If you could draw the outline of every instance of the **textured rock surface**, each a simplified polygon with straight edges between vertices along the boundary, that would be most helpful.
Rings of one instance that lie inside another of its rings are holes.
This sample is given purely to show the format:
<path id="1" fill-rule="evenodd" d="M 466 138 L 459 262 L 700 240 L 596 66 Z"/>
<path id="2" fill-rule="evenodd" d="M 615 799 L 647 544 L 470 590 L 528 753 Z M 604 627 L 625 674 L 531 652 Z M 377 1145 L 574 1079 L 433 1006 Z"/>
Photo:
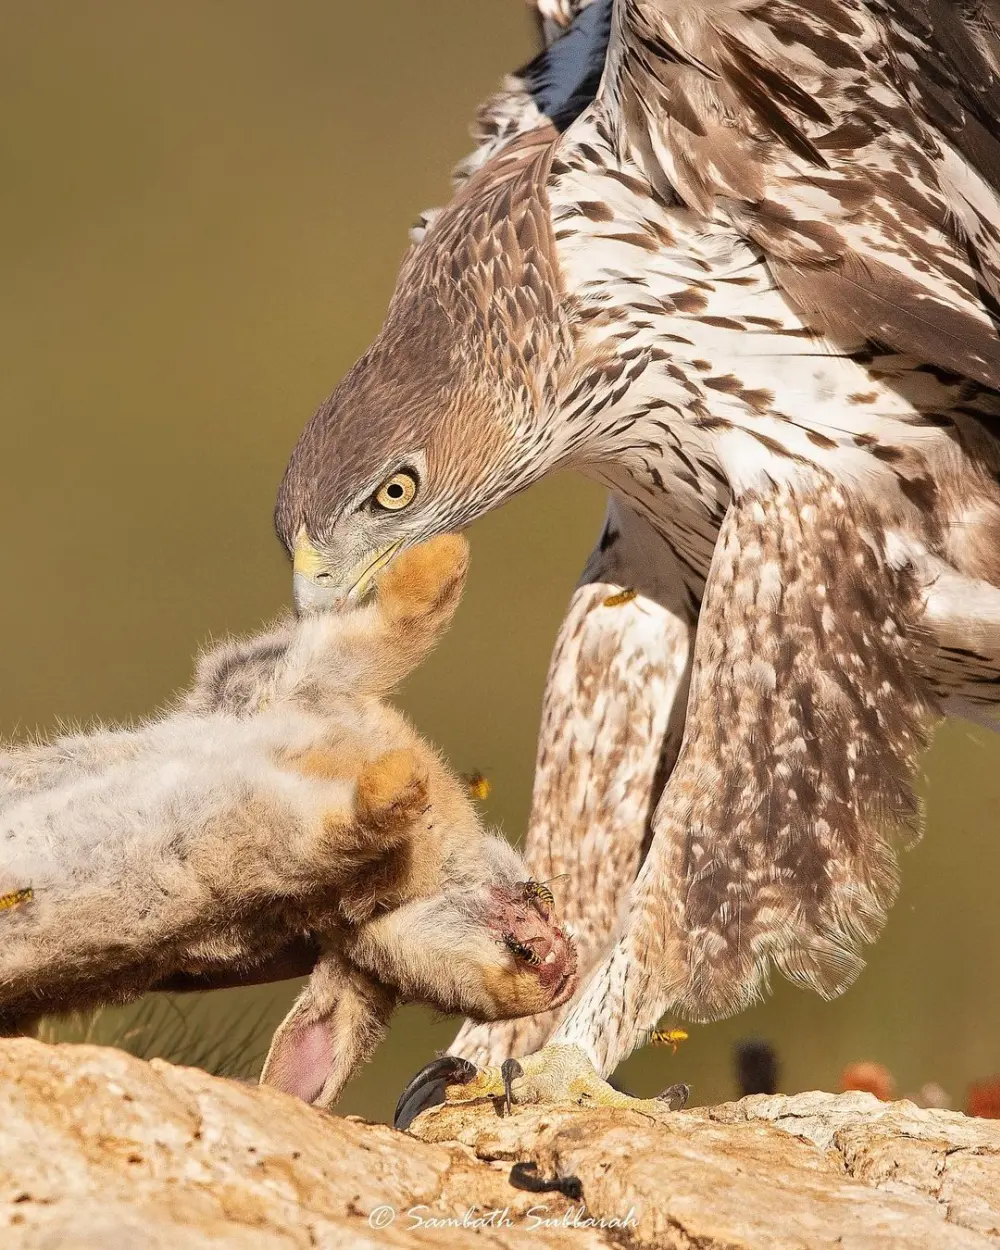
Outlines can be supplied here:
<path id="1" fill-rule="evenodd" d="M 414 1125 L 420 1140 L 356 1120 L 323 1115 L 283 1095 L 94 1047 L 50 1047 L 21 1039 L 0 1042 L 0 1229 L 4 1250 L 92 1247 L 100 1250 L 303 1247 L 658 1247 L 711 1250 L 733 1247 L 924 1247 L 935 1250 L 1000 1244 L 1000 1124 L 900 1103 L 883 1105 L 867 1094 L 758 1097 L 653 1121 L 630 1112 L 526 1107 L 501 1120 L 492 1103 L 436 1108 Z M 527 1194 L 508 1185 L 510 1165 L 533 1159 L 543 1174 L 577 1175 L 583 1186 L 584 1206 L 555 1193 Z M 371 1213 L 391 1207 L 396 1216 L 384 1227 L 372 1227 Z M 586 1226 L 600 1220 L 629 1222 L 625 1228 Z M 420 1221 L 453 1221 L 458 1227 L 420 1225 Z M 565 1221 L 566 1227 L 538 1226 L 540 1220 Z"/>

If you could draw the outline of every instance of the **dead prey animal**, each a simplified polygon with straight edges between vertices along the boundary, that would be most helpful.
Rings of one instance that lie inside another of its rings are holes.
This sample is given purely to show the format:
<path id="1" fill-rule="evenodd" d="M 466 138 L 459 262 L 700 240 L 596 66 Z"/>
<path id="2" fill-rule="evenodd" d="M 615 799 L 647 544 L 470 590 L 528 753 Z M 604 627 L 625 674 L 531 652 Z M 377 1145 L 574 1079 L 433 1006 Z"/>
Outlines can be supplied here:
<path id="1" fill-rule="evenodd" d="M 468 563 L 465 540 L 447 535 L 403 554 L 380 578 L 374 600 L 282 624 L 249 640 L 224 643 L 201 658 L 193 685 L 170 712 L 135 729 L 102 730 L 8 749 L 0 762 L 0 1032 L 22 1032 L 42 1015 L 134 999 L 150 989 L 253 983 L 312 971 L 309 982 L 273 1040 L 261 1079 L 325 1107 L 335 1100 L 348 1077 L 378 1046 L 396 1004 L 414 1000 L 488 1021 L 544 1011 L 565 1001 L 575 989 L 576 949 L 552 916 L 551 895 L 531 881 L 518 853 L 480 824 L 465 784 L 384 698 L 437 641 L 457 607 Z"/>

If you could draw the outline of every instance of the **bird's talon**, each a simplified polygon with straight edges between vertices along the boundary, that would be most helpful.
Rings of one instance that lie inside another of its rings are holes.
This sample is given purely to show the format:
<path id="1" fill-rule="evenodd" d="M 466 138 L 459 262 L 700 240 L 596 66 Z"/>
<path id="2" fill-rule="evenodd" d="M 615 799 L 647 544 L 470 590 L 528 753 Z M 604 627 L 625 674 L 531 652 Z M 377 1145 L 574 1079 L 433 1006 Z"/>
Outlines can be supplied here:
<path id="1" fill-rule="evenodd" d="M 664 1104 L 669 1111 L 678 1111 L 685 1107 L 689 1099 L 691 1090 L 689 1085 L 685 1083 L 675 1083 L 665 1089 L 655 1096 L 655 1101 Z"/>
<path id="2" fill-rule="evenodd" d="M 394 1121 L 395 1128 L 405 1128 L 425 1109 L 443 1103 L 468 1105 L 489 1100 L 498 1115 L 509 1114 L 515 1101 L 520 1105 L 545 1104 L 573 1104 L 582 1109 L 609 1107 L 632 1111 L 656 1119 L 681 1106 L 680 1092 L 687 1087 L 673 1087 L 658 1099 L 636 1098 L 620 1091 L 601 1078 L 584 1053 L 574 1045 L 556 1043 L 517 1060 L 509 1059 L 502 1065 L 478 1069 L 468 1061 L 446 1056 L 429 1064 L 413 1078 L 401 1096 Z"/>
<path id="3" fill-rule="evenodd" d="M 406 1131 L 417 1116 L 425 1109 L 445 1102 L 448 1085 L 465 1085 L 474 1080 L 479 1073 L 475 1065 L 465 1059 L 446 1055 L 433 1060 L 416 1073 L 401 1093 L 394 1113 L 393 1127 L 401 1131 Z"/>
<path id="4" fill-rule="evenodd" d="M 507 1116 L 511 1116 L 512 1106 L 512 1093 L 511 1086 L 513 1081 L 524 1074 L 523 1069 L 516 1059 L 508 1058 L 501 1064 L 501 1072 L 504 1088 L 504 1109 Z"/>

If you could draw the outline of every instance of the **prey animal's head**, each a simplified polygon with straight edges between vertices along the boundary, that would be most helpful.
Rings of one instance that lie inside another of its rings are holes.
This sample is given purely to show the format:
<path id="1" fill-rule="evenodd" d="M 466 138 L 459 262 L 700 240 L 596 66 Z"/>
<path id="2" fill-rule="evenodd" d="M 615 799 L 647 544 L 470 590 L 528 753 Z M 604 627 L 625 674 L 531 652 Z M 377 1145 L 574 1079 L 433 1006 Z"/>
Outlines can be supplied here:
<path id="1" fill-rule="evenodd" d="M 564 929 L 555 921 L 549 900 L 538 888 L 538 883 L 529 879 L 512 887 L 492 887 L 483 914 L 483 922 L 499 951 L 501 942 L 505 955 L 486 980 L 495 1013 L 478 1012 L 478 1018 L 497 1019 L 549 1010 L 564 1003 L 576 989 L 577 950 Z M 469 1008 L 468 1014 L 476 1016 L 477 1012 Z"/>
<path id="2" fill-rule="evenodd" d="M 551 914 L 551 896 L 535 882 L 511 879 L 505 869 L 520 863 L 515 851 L 494 838 L 478 848 L 484 874 L 498 868 L 500 875 L 478 887 L 465 877 L 463 864 L 451 865 L 458 875 L 440 893 L 396 908 L 333 940 L 326 939 L 309 981 L 275 1036 L 260 1079 L 322 1107 L 331 1106 L 356 1068 L 370 1057 L 385 1031 L 397 1003 L 420 1001 L 442 1010 L 492 1020 L 540 1012 L 566 1002 L 576 988 L 576 948 Z"/>
<path id="3" fill-rule="evenodd" d="M 561 1005 L 573 994 L 576 984 L 577 955 L 574 943 L 558 922 L 546 891 L 527 879 L 522 859 L 503 839 L 487 834 L 450 856 L 443 869 L 440 890 L 362 924 L 350 938 L 346 953 L 351 962 L 394 989 L 403 1001 L 421 1001 L 440 1010 L 464 1014 L 480 1020 L 497 1020 L 533 1014 Z"/>
<path id="4" fill-rule="evenodd" d="M 559 363 L 568 351 L 555 249 L 544 188 L 554 135 L 543 129 L 512 143 L 470 181 L 405 260 L 382 332 L 305 427 L 287 467 L 276 505 L 276 531 L 294 560 L 294 594 L 300 613 L 361 598 L 375 574 L 405 548 L 437 534 L 458 530 L 556 466 L 562 453 L 547 422 Z"/>

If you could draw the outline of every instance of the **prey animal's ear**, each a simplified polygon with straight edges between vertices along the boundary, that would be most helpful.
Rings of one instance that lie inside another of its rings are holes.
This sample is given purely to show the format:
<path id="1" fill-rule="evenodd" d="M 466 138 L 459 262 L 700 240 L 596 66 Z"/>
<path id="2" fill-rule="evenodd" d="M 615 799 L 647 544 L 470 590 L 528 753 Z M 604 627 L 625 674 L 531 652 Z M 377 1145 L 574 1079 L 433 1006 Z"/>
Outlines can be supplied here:
<path id="1" fill-rule="evenodd" d="M 187 710 L 206 716 L 218 712 L 239 716 L 253 715 L 272 697 L 276 677 L 293 637 L 291 622 L 283 621 L 269 632 L 255 637 L 230 639 L 202 652 L 198 659 L 193 683 L 183 699 L 182 706 Z"/>
<path id="2" fill-rule="evenodd" d="M 356 1069 L 369 1059 L 385 1034 L 395 1003 L 394 993 L 350 967 L 334 951 L 327 951 L 320 957 L 307 984 L 272 1039 L 260 1081 L 322 1108 L 331 1107 Z"/>

